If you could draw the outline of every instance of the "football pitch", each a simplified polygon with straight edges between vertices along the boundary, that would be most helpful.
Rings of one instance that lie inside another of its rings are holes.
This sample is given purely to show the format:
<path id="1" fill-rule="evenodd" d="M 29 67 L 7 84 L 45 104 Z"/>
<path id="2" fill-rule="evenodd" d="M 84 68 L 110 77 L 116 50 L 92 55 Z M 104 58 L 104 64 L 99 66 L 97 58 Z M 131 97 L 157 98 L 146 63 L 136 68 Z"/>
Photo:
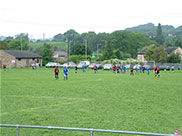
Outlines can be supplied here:
<path id="1" fill-rule="evenodd" d="M 0 84 L 1 88 L 0 92 L 1 98 L 0 124 L 38 125 L 47 126 L 56 126 L 65 127 L 84 128 L 105 129 L 114 130 L 133 131 L 159 133 L 173 134 L 175 130 L 182 127 L 182 71 L 176 71 L 172 73 L 169 71 L 161 71 L 161 75 L 160 78 L 155 78 L 152 70 L 149 75 L 141 73 L 130 77 L 128 70 L 125 74 L 115 74 L 111 71 L 100 70 L 96 75 L 93 70 L 86 70 L 86 73 L 79 69 L 77 74 L 74 73 L 74 69 L 69 69 L 68 80 L 63 80 L 63 70 L 60 68 L 59 80 L 55 80 L 54 75 L 54 69 L 50 68 L 41 68 L 34 70 L 30 68 L 21 68 L 19 69 L 8 69 L 4 72 L 1 68 L 0 77 Z M 46 130 L 40 129 L 20 128 L 20 136 L 90 136 L 89 132 L 58 130 Z M 0 128 L 2 136 L 12 136 L 16 135 L 16 128 Z M 94 136 L 118 136 L 119 134 L 94 133 Z"/>

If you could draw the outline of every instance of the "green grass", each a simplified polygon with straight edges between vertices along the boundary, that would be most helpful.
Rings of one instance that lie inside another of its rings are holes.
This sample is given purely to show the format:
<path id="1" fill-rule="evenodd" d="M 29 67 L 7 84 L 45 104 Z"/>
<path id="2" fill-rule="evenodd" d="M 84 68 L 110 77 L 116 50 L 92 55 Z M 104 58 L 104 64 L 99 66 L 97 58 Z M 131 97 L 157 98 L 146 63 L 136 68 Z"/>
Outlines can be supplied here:
<path id="1" fill-rule="evenodd" d="M 47 43 L 53 45 L 51 46 L 55 46 L 59 48 L 66 49 L 66 43 L 64 42 L 37 42 L 35 43 L 29 43 L 29 47 L 35 48 L 39 48 L 43 46 L 44 43 Z"/>
<path id="2" fill-rule="evenodd" d="M 1 112 L 0 116 L 1 120 L 1 124 L 11 124 L 34 125 L 55 126 L 70 127 L 104 129 L 148 132 L 159 133 L 172 133 L 178 128 L 182 127 L 182 71 L 175 71 L 175 73 L 167 72 L 161 72 L 161 78 L 154 78 L 152 71 L 149 76 L 145 74 L 141 74 L 133 76 L 129 76 L 129 71 L 125 74 L 115 74 L 110 71 L 100 71 L 96 75 L 91 69 L 84 73 L 80 69 L 77 75 L 75 74 L 73 69 L 69 70 L 69 79 L 66 81 L 63 80 L 62 68 L 59 80 L 55 80 L 54 77 L 53 69 L 39 68 L 41 69 L 33 70 L 30 68 L 23 68 L 21 69 L 9 69 L 5 72 L 1 70 Z M 89 132 L 51 130 L 35 129 L 28 129 L 22 128 L 20 131 L 20 136 L 56 136 L 60 135 L 67 136 L 89 136 Z M 16 128 L 1 128 L 2 136 L 11 136 L 16 135 Z M 94 133 L 94 136 L 118 136 L 118 134 Z"/>

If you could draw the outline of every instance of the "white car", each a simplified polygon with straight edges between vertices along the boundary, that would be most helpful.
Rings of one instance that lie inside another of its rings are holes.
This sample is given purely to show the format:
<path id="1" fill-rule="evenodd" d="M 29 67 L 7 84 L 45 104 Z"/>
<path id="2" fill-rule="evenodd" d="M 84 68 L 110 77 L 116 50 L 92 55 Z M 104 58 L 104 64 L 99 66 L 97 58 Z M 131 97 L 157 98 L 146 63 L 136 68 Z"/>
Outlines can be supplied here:
<path id="1" fill-rule="evenodd" d="M 105 64 L 103 67 L 104 70 L 108 70 L 112 69 L 112 64 Z"/>
<path id="2" fill-rule="evenodd" d="M 69 62 L 65 63 L 61 66 L 64 67 L 73 68 L 77 65 L 76 64 L 72 62 Z"/>
<path id="3" fill-rule="evenodd" d="M 54 62 L 50 62 L 45 65 L 47 67 L 45 68 L 52 67 L 54 68 L 55 67 L 60 67 L 62 66 L 58 63 Z"/>

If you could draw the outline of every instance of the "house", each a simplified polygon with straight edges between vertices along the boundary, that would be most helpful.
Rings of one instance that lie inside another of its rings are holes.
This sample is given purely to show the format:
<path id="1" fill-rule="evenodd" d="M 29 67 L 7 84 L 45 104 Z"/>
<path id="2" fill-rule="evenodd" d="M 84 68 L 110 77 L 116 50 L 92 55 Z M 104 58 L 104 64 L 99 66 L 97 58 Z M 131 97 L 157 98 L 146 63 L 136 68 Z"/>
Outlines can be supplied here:
<path id="1" fill-rule="evenodd" d="M 168 53 L 169 56 L 171 53 L 177 54 L 177 53 L 182 56 L 182 49 L 179 47 L 169 47 L 164 50 Z"/>
<path id="2" fill-rule="evenodd" d="M 144 55 L 144 54 L 147 49 L 147 48 L 142 49 L 139 53 L 138 51 L 137 60 L 141 62 L 145 62 Z"/>
<path id="3" fill-rule="evenodd" d="M 42 57 L 34 53 L 28 51 L 12 50 L 0 50 L 0 66 L 2 67 L 3 64 L 6 64 L 8 68 L 14 68 L 25 67 L 29 67 L 33 64 L 39 64 L 37 65 L 42 66 Z"/>
<path id="4" fill-rule="evenodd" d="M 172 53 L 178 54 L 177 53 L 181 56 L 182 59 L 182 49 L 179 47 L 168 47 L 166 48 L 165 49 L 165 50 L 168 54 L 169 55 Z M 143 48 L 139 53 L 138 51 L 137 60 L 141 62 L 145 62 L 144 54 L 147 49 L 148 48 Z"/>
<path id="5" fill-rule="evenodd" d="M 67 53 L 63 51 L 55 51 L 53 54 L 53 58 L 57 60 L 66 60 L 67 58 Z"/>

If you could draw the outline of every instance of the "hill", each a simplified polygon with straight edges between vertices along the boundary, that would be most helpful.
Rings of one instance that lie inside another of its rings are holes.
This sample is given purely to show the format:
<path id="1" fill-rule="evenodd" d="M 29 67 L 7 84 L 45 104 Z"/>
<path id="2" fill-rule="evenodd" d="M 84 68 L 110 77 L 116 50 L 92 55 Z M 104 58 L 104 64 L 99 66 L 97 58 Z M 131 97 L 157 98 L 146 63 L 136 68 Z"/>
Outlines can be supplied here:
<path id="1" fill-rule="evenodd" d="M 147 23 L 149 24 L 145 24 L 134 27 L 124 29 L 126 30 L 124 31 L 132 31 L 136 32 L 145 33 L 149 35 L 150 36 L 154 36 L 156 33 L 157 26 L 156 26 L 152 23 Z M 163 32 L 164 36 L 166 36 L 170 34 L 179 34 L 177 33 L 176 32 L 182 31 L 182 26 L 180 26 L 176 28 L 174 26 L 170 25 L 161 25 L 162 27 Z"/>
<path id="2" fill-rule="evenodd" d="M 161 25 L 163 34 L 165 38 L 167 44 L 170 45 L 174 45 L 176 41 L 182 41 L 182 25 L 176 28 L 174 26 L 170 25 Z M 149 24 L 145 24 L 134 27 L 124 29 L 126 30 L 124 31 L 129 31 L 142 33 L 147 34 L 150 38 L 154 38 L 156 34 L 156 31 L 158 26 L 156 26 L 152 23 L 147 23 Z"/>
<path id="3" fill-rule="evenodd" d="M 37 42 L 33 43 L 29 43 L 29 47 L 35 49 L 35 48 L 39 48 L 43 46 L 44 43 L 48 43 L 49 44 L 55 48 L 60 48 L 64 50 L 66 49 L 66 43 L 64 42 Z"/>

